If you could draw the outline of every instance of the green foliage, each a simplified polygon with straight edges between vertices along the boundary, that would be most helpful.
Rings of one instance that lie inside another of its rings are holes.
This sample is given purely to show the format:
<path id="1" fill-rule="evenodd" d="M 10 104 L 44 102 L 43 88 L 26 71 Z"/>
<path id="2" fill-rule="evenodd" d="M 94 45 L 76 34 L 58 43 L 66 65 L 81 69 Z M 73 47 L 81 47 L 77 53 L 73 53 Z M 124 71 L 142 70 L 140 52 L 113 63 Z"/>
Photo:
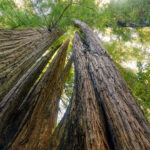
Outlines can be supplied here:
<path id="1" fill-rule="evenodd" d="M 44 0 L 46 1 L 38 0 L 33 1 L 31 0 L 21 0 L 24 2 L 22 8 L 20 8 L 11 0 L 0 0 L 0 10 L 2 14 L 1 19 L 1 27 L 14 28 L 30 28 L 28 27 L 35 28 L 43 27 L 47 28 L 51 28 L 55 27 L 56 28 L 60 28 L 65 30 L 69 29 L 67 28 L 72 25 L 72 20 L 73 18 L 77 18 L 86 22 L 91 25 L 94 25 L 94 19 L 97 15 L 97 10 L 98 8 L 95 2 L 96 1 L 86 0 L 76 0 L 72 1 L 68 0 L 53 0 L 55 1 L 49 0 Z"/>
<path id="2" fill-rule="evenodd" d="M 41 18 L 36 14 L 34 13 L 33 8 L 31 5 L 26 5 L 26 7 L 22 8 L 18 8 L 18 7 L 14 1 L 10 0 L 0 0 L 0 11 L 2 15 L 0 17 L 1 21 L 0 26 L 2 28 L 13 28 L 11 29 L 18 28 L 29 28 L 36 27 L 36 28 L 40 26 L 40 27 L 43 26 L 44 22 L 42 22 Z"/>
<path id="3" fill-rule="evenodd" d="M 115 34 L 115 36 L 113 30 L 113 29 L 106 31 L 108 32 L 103 32 L 103 37 L 111 37 L 111 38 L 108 42 L 106 41 L 102 38 L 105 47 L 112 58 L 117 65 L 123 77 L 127 83 L 137 101 L 140 105 L 148 119 L 150 122 L 150 117 L 149 119 L 150 113 L 150 54 L 149 45 L 150 35 L 148 34 L 150 30 L 150 28 L 141 28 L 137 30 L 130 30 L 131 36 L 133 36 L 130 40 L 126 41 L 121 38 L 123 37 Z M 137 63 L 137 68 L 136 68 L 128 69 L 130 68 L 124 66 L 124 63 L 129 63 L 131 67 L 133 65 L 132 64 L 128 62 L 132 62 Z"/>
<path id="4" fill-rule="evenodd" d="M 136 99 L 143 111 L 149 121 L 150 121 L 150 64 L 145 65 L 140 62 L 137 63 L 138 71 L 136 74 L 130 69 L 124 68 L 119 65 L 117 65 L 120 71 L 130 88 L 132 93 Z"/>
<path id="5" fill-rule="evenodd" d="M 108 5 L 107 9 L 104 10 L 107 11 L 107 15 L 108 13 L 110 17 L 108 18 L 112 18 L 109 22 L 109 24 L 111 20 L 115 20 L 119 21 L 123 23 L 126 23 L 127 25 L 131 24 L 138 25 L 141 23 L 150 23 L 149 21 L 150 15 L 149 11 L 150 7 L 150 3 L 149 0 L 130 0 L 132 1 L 124 0 L 115 1 L 117 0 L 111 0 L 110 4 Z"/>
<path id="6" fill-rule="evenodd" d="M 110 3 L 104 7 L 99 10 L 99 14 L 97 20 L 97 24 L 100 30 L 104 30 L 106 26 L 111 26 L 109 27 L 113 28 L 113 33 L 122 37 L 122 39 L 126 41 L 131 39 L 131 36 L 130 29 L 125 27 L 134 27 L 135 31 L 136 30 L 139 30 L 139 27 L 135 28 L 137 26 L 150 26 L 150 1 L 148 0 L 130 0 L 132 1 L 126 0 L 110 0 Z"/>

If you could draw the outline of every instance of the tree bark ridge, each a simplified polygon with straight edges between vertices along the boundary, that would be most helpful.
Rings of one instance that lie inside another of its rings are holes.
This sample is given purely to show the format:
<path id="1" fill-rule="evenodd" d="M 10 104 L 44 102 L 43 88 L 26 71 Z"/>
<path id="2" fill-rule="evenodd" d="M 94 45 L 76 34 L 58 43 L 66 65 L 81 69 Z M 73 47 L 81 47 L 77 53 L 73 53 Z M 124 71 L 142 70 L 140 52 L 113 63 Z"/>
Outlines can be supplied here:
<path id="1" fill-rule="evenodd" d="M 104 121 L 102 116 L 99 114 L 101 114 L 101 110 L 99 109 L 97 97 L 96 99 L 95 95 L 94 90 L 91 83 L 90 78 L 86 69 L 86 61 L 84 55 L 83 47 L 82 43 L 78 34 L 76 34 L 73 41 L 73 49 L 75 68 L 76 77 L 75 82 L 75 86 L 71 103 L 64 118 L 56 129 L 51 139 L 50 138 L 50 143 L 48 147 L 49 150 L 103 150 L 110 150 L 107 140 Z"/>
<path id="2" fill-rule="evenodd" d="M 6 139 L 8 139 L 9 135 L 7 135 L 14 125 L 13 119 L 17 112 L 17 109 L 15 108 L 19 108 L 22 105 L 23 101 L 27 95 L 34 83 L 42 72 L 42 71 L 47 64 L 48 62 L 56 51 L 61 45 L 59 45 L 54 48 L 45 56 L 44 55 L 38 63 L 33 66 L 31 70 L 26 73 L 17 83 L 4 98 L 0 103 L 0 123 L 1 121 L 0 128 L 0 143 Z"/>
<path id="3" fill-rule="evenodd" d="M 146 150 L 150 149 L 150 126 L 143 113 L 133 97 L 130 90 L 118 70 L 115 66 L 112 60 L 106 51 L 97 35 L 84 23 L 75 19 L 75 25 L 79 27 L 84 36 L 85 40 L 83 43 L 85 44 L 85 56 L 87 59 L 86 63 L 87 65 L 88 74 L 90 75 L 91 81 L 95 90 L 95 94 L 99 102 L 100 108 L 103 109 L 105 115 L 104 117 L 109 126 L 109 129 L 115 149 L 122 149 L 139 150 L 143 149 Z"/>
<path id="4" fill-rule="evenodd" d="M 61 81 L 62 82 L 58 82 L 60 77 L 61 77 L 65 63 L 67 47 L 68 47 L 69 40 L 68 39 L 60 49 L 58 53 L 53 60 L 46 71 L 29 96 L 26 100 L 30 103 L 30 105 L 26 114 L 23 121 L 22 121 L 13 143 L 11 147 L 12 150 L 23 150 L 21 149 L 27 150 L 32 149 L 32 150 L 36 149 L 41 150 L 47 145 L 47 142 L 51 134 L 53 128 L 55 127 L 56 123 L 57 114 L 58 108 L 58 101 L 62 92 L 67 75 L 71 66 L 71 63 L 70 65 L 64 73 L 63 77 Z M 23 106 L 19 109 L 24 109 L 24 104 Z"/>
<path id="5" fill-rule="evenodd" d="M 0 32 L 0 63 L 1 61 L 0 68 L 0 101 L 17 82 L 22 76 L 35 62 L 50 46 L 50 45 L 54 42 L 62 35 L 62 31 L 56 31 L 56 30 L 52 32 L 51 33 L 45 30 L 28 29 L 22 30 L 13 30 L 1 29 Z"/>

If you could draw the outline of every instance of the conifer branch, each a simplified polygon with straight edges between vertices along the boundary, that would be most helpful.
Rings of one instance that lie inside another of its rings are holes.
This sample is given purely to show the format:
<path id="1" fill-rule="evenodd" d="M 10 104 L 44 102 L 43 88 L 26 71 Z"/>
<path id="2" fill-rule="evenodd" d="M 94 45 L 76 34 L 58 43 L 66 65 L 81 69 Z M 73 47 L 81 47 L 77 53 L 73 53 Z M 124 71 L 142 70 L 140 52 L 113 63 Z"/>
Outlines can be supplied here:
<path id="1" fill-rule="evenodd" d="M 49 29 L 47 30 L 51 31 L 51 28 L 55 28 L 58 24 L 62 18 L 65 12 L 72 4 L 72 2 L 70 2 L 64 9 L 61 14 L 52 27 L 49 26 Z"/>
<path id="2" fill-rule="evenodd" d="M 73 2 L 71 1 L 64 9 L 59 17 L 53 25 L 48 27 L 48 29 L 51 33 L 51 29 L 56 27 L 62 18 L 64 14 L 69 7 L 74 4 L 77 5 L 81 6 L 82 7 L 88 8 L 89 9 L 93 10 L 95 9 L 87 6 L 85 6 L 79 3 L 75 2 Z"/>
<path id="3" fill-rule="evenodd" d="M 16 19 L 17 17 L 19 21 L 24 25 L 24 21 L 21 20 L 19 16 L 18 16 L 16 12 L 12 6 L 12 2 L 11 2 L 8 0 L 6 1 L 11 4 L 10 5 L 10 6 L 14 13 L 16 17 Z"/>

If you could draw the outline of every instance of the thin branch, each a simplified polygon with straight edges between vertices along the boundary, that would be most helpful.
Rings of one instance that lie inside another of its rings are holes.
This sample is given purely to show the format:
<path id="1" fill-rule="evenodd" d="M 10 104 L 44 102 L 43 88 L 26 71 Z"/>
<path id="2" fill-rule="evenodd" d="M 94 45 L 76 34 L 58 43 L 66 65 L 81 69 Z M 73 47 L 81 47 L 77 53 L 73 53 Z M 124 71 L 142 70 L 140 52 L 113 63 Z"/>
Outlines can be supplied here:
<path id="1" fill-rule="evenodd" d="M 89 9 L 93 10 L 95 9 L 87 6 L 85 6 L 79 3 L 73 2 L 71 1 L 64 9 L 59 17 L 56 21 L 52 26 L 52 27 L 49 26 L 48 30 L 51 31 L 51 28 L 55 28 L 58 24 L 62 18 L 66 10 L 73 4 L 78 5 L 82 7 L 88 8 Z"/>
<path id="2" fill-rule="evenodd" d="M 71 3 L 77 5 L 78 5 L 82 7 L 88 8 L 89 9 L 94 10 L 94 8 L 86 6 L 83 5 L 83 4 L 75 2 Z"/>
<path id="3" fill-rule="evenodd" d="M 44 16 L 44 19 L 46 23 L 47 29 L 48 27 L 48 22 L 46 16 L 45 17 L 44 13 L 42 9 L 39 10 L 41 11 L 43 18 Z"/>
<path id="4" fill-rule="evenodd" d="M 70 2 L 64 9 L 62 13 L 61 14 L 52 27 L 49 27 L 49 31 L 51 31 L 51 28 L 55 28 L 62 18 L 65 12 L 72 4 L 72 2 Z"/>
<path id="5" fill-rule="evenodd" d="M 129 27 L 133 28 L 144 27 L 150 27 L 150 23 L 143 22 L 138 24 L 131 23 L 125 22 L 117 21 L 117 26 L 120 27 Z M 109 24 L 108 26 L 107 24 L 104 26 L 109 27 L 113 27 L 113 24 Z"/>
<path id="6" fill-rule="evenodd" d="M 12 3 L 8 0 L 6 1 L 11 4 L 10 5 L 10 6 L 13 11 L 15 15 L 22 24 L 24 25 L 24 21 L 22 21 L 18 15 L 17 16 L 16 12 L 12 6 Z"/>
<path id="7" fill-rule="evenodd" d="M 46 23 L 46 26 L 48 30 L 48 26 L 49 26 L 48 23 L 46 16 L 45 16 L 43 11 L 42 8 L 37 9 L 40 11 L 40 13 L 42 14 L 42 16 L 44 19 Z M 37 3 L 36 3 L 36 7 L 38 3 L 38 1 L 36 1 Z M 38 7 L 37 7 L 38 8 Z"/>
<path id="8" fill-rule="evenodd" d="M 38 17 L 40 15 L 36 12 L 35 7 L 32 1 L 33 0 L 30 0 L 31 5 L 32 3 L 32 7 L 33 7 L 35 12 Z M 42 28 L 44 27 L 39 24 L 36 24 L 40 27 Z"/>

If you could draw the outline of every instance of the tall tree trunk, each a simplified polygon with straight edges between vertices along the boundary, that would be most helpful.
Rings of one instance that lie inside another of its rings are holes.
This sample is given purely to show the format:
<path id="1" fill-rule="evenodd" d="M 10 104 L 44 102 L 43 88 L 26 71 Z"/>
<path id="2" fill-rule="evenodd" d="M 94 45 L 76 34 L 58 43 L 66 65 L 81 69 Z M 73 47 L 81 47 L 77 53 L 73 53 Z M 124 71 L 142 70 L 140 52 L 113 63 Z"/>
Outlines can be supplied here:
<path id="1" fill-rule="evenodd" d="M 31 150 L 37 149 L 39 150 L 44 148 L 46 142 L 51 134 L 51 131 L 54 127 L 56 123 L 56 119 L 58 106 L 57 102 L 59 98 L 65 82 L 66 76 L 69 72 L 69 68 L 65 71 L 65 75 L 63 79 L 62 80 L 61 84 L 59 84 L 60 89 L 54 90 L 57 86 L 56 86 L 63 70 L 65 62 L 67 48 L 69 41 L 69 40 L 64 43 L 64 44 L 60 49 L 60 50 L 52 62 L 49 66 L 47 70 L 42 77 L 35 87 L 26 98 L 23 103 L 18 110 L 19 115 L 20 113 L 21 119 L 19 125 L 18 123 L 18 128 L 12 140 L 9 145 L 11 148 L 9 149 L 20 150 L 18 149 L 23 150 L 22 149 L 26 150 L 33 149 Z M 14 121 L 18 122 L 18 119 Z M 70 66 L 72 65 L 69 62 Z"/>
<path id="2" fill-rule="evenodd" d="M 105 128 L 105 124 L 98 105 L 98 101 L 95 95 L 90 78 L 86 69 L 86 60 L 84 56 L 84 51 L 81 40 L 78 34 L 76 34 L 73 41 L 73 48 L 76 78 L 75 79 L 75 86 L 71 103 L 64 118 L 56 129 L 51 139 L 50 140 L 49 150 L 108 150 L 110 149 L 107 141 L 107 137 Z"/>
<path id="3" fill-rule="evenodd" d="M 98 98 L 102 108 L 104 109 L 104 113 L 110 129 L 109 129 L 112 136 L 113 142 L 116 148 L 121 149 L 150 149 L 150 145 L 148 141 L 150 140 L 150 126 L 139 106 L 137 104 L 128 87 L 117 68 L 115 66 L 112 60 L 106 51 L 97 35 L 89 27 L 89 26 L 82 22 L 77 20 L 74 20 L 76 26 L 80 28 L 86 40 L 85 43 L 85 50 L 87 53 L 87 64 L 89 75 L 91 76 L 91 80 L 95 89 Z"/>
<path id="4" fill-rule="evenodd" d="M 56 125 L 56 121 L 58 109 L 59 100 L 62 92 L 63 90 L 64 84 L 69 73 L 69 71 L 71 67 L 72 62 L 72 58 L 71 58 L 68 63 L 66 67 L 62 73 L 59 79 L 51 89 L 50 92 L 49 101 L 47 101 L 44 105 L 35 107 L 35 108 L 30 120 L 28 122 L 27 126 L 25 126 L 15 141 L 10 149 L 13 150 L 23 150 L 21 149 L 28 150 L 30 149 L 35 150 L 42 150 L 46 149 L 47 145 L 48 142 L 51 136 L 53 130 Z M 36 119 L 36 123 L 35 125 L 35 121 Z M 44 115 L 43 113 L 44 111 Z"/>
<path id="5" fill-rule="evenodd" d="M 40 98 L 41 99 L 40 102 L 42 101 L 42 97 L 46 102 L 49 92 L 51 83 L 54 83 L 56 78 L 58 78 L 59 74 L 60 74 L 59 71 L 63 70 L 63 65 L 65 60 L 67 45 L 68 43 L 66 42 L 61 48 L 56 56 L 50 65 L 47 70 L 43 75 L 41 79 L 39 80 L 28 94 L 24 99 L 18 108 L 16 108 L 15 113 L 14 111 L 12 118 L 6 123 L 8 123 L 2 130 L 0 142 L 0 148 L 3 149 L 8 149 L 9 146 L 15 139 L 20 132 L 27 120 L 29 120 L 29 116 L 30 118 L 32 113 L 34 109 Z M 62 65 L 61 63 L 62 61 Z"/>
<path id="6" fill-rule="evenodd" d="M 16 115 L 17 111 L 16 107 L 17 108 L 19 108 L 22 104 L 23 101 L 27 95 L 31 88 L 34 84 L 34 83 L 42 72 L 44 68 L 47 64 L 53 55 L 56 51 L 61 45 L 58 45 L 57 47 L 53 49 L 45 56 L 41 58 L 38 63 L 33 66 L 33 68 L 24 75 L 18 82 L 10 91 L 4 98 L 0 103 L 0 139 L 3 139 L 1 140 L 2 142 L 5 138 L 4 134 L 8 133 L 7 132 L 7 130 L 11 129 L 11 126 L 13 126 L 13 121 L 11 124 L 11 119 Z M 8 135 L 6 135 L 6 138 L 8 138 Z"/>
<path id="7" fill-rule="evenodd" d="M 62 34 L 62 32 L 54 30 L 55 31 L 49 32 L 45 30 L 34 30 L 36 29 L 28 30 L 13 30 L 1 29 L 0 32 L 0 83 L 0 101 L 17 82 L 22 76 L 35 62 L 50 46 L 50 45 L 58 39 Z"/>
<path id="8" fill-rule="evenodd" d="M 84 23 L 75 19 L 75 25 L 80 28 L 85 38 L 85 48 L 87 60 L 87 66 L 89 74 L 91 78 L 91 81 L 95 90 L 95 93 L 100 103 L 100 107 L 104 110 L 103 114 L 108 125 L 108 129 L 112 138 L 115 149 L 137 149 L 141 150 L 142 149 L 146 150 L 150 149 L 150 126 L 139 106 L 137 104 L 128 87 L 117 68 L 115 66 L 112 60 L 106 51 L 97 35 Z"/>
<path id="9" fill-rule="evenodd" d="M 89 121 L 81 121 L 83 117 L 81 117 L 85 110 L 88 111 L 84 114 L 86 114 L 91 107 L 87 107 L 87 105 L 81 106 L 81 97 L 85 102 L 86 100 L 90 103 L 94 103 L 94 100 L 90 98 L 88 99 L 90 93 L 89 89 L 93 87 L 94 93 L 92 97 L 96 99 L 98 104 L 88 115 L 89 116 L 99 107 L 100 114 L 100 118 L 102 118 L 104 129 L 97 132 L 103 140 L 106 139 L 107 146 L 108 144 L 111 149 L 120 150 L 150 150 L 150 126 L 139 106 L 137 104 L 128 87 L 117 68 L 115 66 L 112 60 L 106 51 L 97 35 L 84 23 L 78 20 L 74 20 L 76 26 L 80 28 L 85 40 L 82 39 L 78 40 L 74 40 L 73 47 L 78 47 L 76 48 L 83 52 L 78 55 L 74 55 L 79 57 L 74 60 L 76 65 L 81 65 L 80 58 L 82 55 L 82 66 L 84 61 L 85 66 L 81 68 L 79 73 L 77 67 L 76 68 L 76 78 L 79 79 L 75 81 L 76 87 L 73 97 L 72 103 L 70 105 L 69 109 L 66 114 L 62 121 L 54 133 L 50 141 L 49 150 L 57 150 L 88 149 L 92 150 L 92 146 L 87 148 L 85 145 L 90 145 L 90 140 L 86 143 L 85 140 L 87 138 L 85 132 L 78 127 L 85 123 L 87 126 Z M 93 137 L 91 127 L 90 129 L 88 125 L 89 137 Z M 94 125 L 93 117 L 91 117 L 91 126 L 97 129 Z M 79 84 L 83 82 L 81 77 L 85 77 L 85 85 Z M 75 107 L 75 100 L 80 106 Z M 98 149 L 110 149 L 108 148 L 101 146 L 102 147 Z M 76 114 L 76 119 L 73 118 L 73 114 Z M 87 120 L 86 115 L 84 115 L 85 120 Z M 89 84 L 86 83 L 88 79 L 89 80 Z M 81 48 L 80 43 L 82 43 L 82 48 Z M 80 110 L 75 108 L 80 107 Z M 77 115 L 81 116 L 78 119 Z M 91 145 L 95 146 L 95 144 L 91 144 Z M 76 90 L 79 88 L 81 90 Z M 93 85 L 90 87 L 89 85 Z"/>

